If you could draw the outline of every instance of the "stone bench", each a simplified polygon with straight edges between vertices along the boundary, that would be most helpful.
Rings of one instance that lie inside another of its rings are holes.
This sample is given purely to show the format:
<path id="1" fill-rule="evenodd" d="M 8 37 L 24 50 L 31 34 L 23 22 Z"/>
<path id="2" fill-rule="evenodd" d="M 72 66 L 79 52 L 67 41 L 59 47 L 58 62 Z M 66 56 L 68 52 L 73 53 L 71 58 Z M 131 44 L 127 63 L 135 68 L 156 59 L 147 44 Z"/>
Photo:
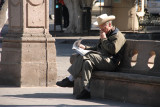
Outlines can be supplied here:
<path id="1" fill-rule="evenodd" d="M 123 60 L 118 70 L 114 72 L 104 71 L 97 71 L 99 72 L 94 71 L 90 82 L 91 96 L 93 98 L 103 98 L 117 100 L 124 102 L 129 102 L 133 103 L 144 104 L 154 106 L 160 106 L 160 41 L 139 40 L 127 40 L 125 47 L 125 51 L 124 55 Z M 75 95 L 79 94 L 82 89 L 81 82 L 81 77 L 79 76 L 75 81 L 74 89 L 74 93 Z"/>

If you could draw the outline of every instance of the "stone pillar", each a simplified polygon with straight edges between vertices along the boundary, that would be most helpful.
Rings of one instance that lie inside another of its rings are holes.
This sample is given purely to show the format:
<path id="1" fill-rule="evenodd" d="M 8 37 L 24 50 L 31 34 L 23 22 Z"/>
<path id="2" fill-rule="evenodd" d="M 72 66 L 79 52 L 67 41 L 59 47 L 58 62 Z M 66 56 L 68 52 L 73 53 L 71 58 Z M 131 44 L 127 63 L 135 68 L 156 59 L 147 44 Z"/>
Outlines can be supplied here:
<path id="1" fill-rule="evenodd" d="M 2 69 L 0 73 L 0 83 L 9 85 L 25 87 L 38 86 L 46 87 L 47 86 L 54 86 L 56 81 L 57 74 L 56 65 L 56 57 L 55 40 L 49 33 L 49 0 L 9 0 L 9 30 L 7 35 L 3 38 L 2 49 L 2 54 L 1 65 Z"/>

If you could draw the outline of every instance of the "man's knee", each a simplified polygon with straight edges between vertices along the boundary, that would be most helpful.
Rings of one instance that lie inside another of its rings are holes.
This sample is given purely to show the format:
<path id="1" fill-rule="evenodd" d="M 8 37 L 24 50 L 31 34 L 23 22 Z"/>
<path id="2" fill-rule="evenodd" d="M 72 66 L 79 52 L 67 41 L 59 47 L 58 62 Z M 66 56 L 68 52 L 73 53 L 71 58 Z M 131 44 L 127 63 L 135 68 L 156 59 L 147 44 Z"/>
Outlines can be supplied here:
<path id="1" fill-rule="evenodd" d="M 93 69 L 91 68 L 93 68 L 92 64 L 90 60 L 85 60 L 84 63 L 85 68 Z"/>
<path id="2" fill-rule="evenodd" d="M 79 55 L 80 54 L 75 53 L 71 55 L 70 58 L 70 63 L 73 64 L 73 63 Z"/>

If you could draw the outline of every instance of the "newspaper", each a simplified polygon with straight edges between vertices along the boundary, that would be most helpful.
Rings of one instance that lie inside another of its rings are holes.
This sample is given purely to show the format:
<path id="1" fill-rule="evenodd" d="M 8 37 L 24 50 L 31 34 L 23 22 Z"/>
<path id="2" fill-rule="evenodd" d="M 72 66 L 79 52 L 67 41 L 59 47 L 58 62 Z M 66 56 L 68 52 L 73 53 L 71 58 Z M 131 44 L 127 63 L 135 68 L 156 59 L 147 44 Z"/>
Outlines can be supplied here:
<path id="1" fill-rule="evenodd" d="M 79 39 L 75 41 L 72 47 L 73 51 L 74 50 L 82 56 L 83 56 L 89 52 L 92 50 L 85 50 L 79 47 L 79 45 L 80 45 L 82 40 L 84 39 L 80 38 Z"/>

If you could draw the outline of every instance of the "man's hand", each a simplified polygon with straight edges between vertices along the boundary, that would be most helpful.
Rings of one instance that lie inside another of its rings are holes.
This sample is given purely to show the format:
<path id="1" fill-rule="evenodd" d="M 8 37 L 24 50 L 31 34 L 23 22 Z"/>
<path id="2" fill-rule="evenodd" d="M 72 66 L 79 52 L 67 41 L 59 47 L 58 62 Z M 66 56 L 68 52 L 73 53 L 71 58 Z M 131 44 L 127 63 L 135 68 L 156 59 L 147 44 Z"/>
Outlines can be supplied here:
<path id="1" fill-rule="evenodd" d="M 82 43 L 81 45 L 80 43 L 79 48 L 85 49 L 85 47 Z"/>
<path id="2" fill-rule="evenodd" d="M 105 32 L 101 31 L 100 32 L 100 38 L 102 39 L 107 38 Z"/>

